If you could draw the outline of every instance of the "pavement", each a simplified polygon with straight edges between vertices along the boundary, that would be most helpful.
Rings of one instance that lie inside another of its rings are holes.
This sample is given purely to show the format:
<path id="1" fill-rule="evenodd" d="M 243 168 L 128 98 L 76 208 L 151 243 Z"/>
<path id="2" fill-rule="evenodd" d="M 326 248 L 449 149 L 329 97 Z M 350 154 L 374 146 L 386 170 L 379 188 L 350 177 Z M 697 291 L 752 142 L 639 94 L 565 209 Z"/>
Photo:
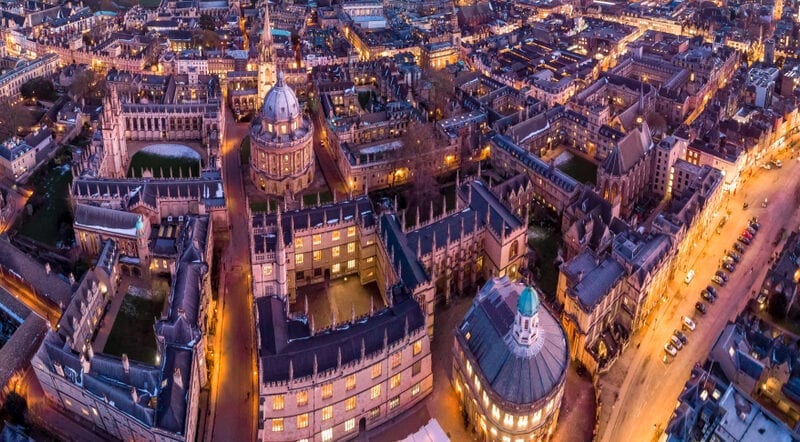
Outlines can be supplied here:
<path id="1" fill-rule="evenodd" d="M 250 263 L 247 212 L 239 150 L 241 140 L 247 135 L 248 123 L 237 124 L 232 115 L 228 115 L 225 139 L 222 150 L 223 176 L 230 222 L 228 246 L 221 260 L 222 269 L 219 294 L 221 317 L 217 330 L 219 343 L 212 374 L 208 426 L 205 433 L 205 440 L 251 441 L 256 439 L 256 420 L 258 395 L 256 386 L 257 370 L 255 363 L 254 329 L 252 296 L 250 292 Z"/>
<path id="2" fill-rule="evenodd" d="M 781 246 L 771 245 L 781 228 L 793 229 L 800 225 L 800 213 L 796 199 L 800 180 L 800 163 L 784 153 L 778 157 L 783 160 L 784 168 L 775 170 L 754 169 L 753 173 L 723 204 L 730 216 L 720 234 L 713 233 L 725 209 L 712 222 L 704 240 L 693 247 L 686 265 L 679 268 L 667 291 L 666 302 L 656 309 L 652 323 L 634 335 L 631 344 L 607 375 L 601 378 L 601 409 L 599 434 L 601 441 L 632 440 L 651 440 L 660 437 L 673 411 L 673 407 L 688 378 L 693 364 L 706 360 L 708 352 L 726 323 L 735 319 L 751 298 L 753 288 L 759 286 L 769 267 L 768 260 Z M 746 248 L 741 261 L 725 287 L 718 288 L 719 298 L 715 304 L 707 305 L 708 313 L 703 316 L 695 311 L 694 304 L 701 300 L 699 295 L 717 269 L 725 249 L 730 250 L 749 218 L 757 216 L 762 225 L 752 244 Z M 698 329 L 687 333 L 689 343 L 673 358 L 663 362 L 664 346 L 674 329 L 679 328 L 682 315 L 693 317 Z M 689 285 L 683 283 L 688 268 L 695 269 L 696 275 Z M 761 202 L 769 198 L 768 208 L 761 208 Z M 744 201 L 749 203 L 749 210 L 742 209 Z"/>

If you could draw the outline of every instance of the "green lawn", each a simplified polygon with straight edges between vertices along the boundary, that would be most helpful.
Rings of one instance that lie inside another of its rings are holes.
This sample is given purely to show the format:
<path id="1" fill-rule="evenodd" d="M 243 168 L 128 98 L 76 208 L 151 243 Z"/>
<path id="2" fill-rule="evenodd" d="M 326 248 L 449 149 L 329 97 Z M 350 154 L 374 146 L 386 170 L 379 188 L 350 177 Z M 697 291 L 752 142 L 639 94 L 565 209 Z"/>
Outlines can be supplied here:
<path id="1" fill-rule="evenodd" d="M 250 208 L 252 212 L 263 212 L 267 211 L 268 201 L 256 201 L 250 200 Z M 269 211 L 272 212 L 276 211 L 279 203 L 275 200 L 269 200 Z"/>
<path id="2" fill-rule="evenodd" d="M 142 169 L 152 169 L 153 177 L 158 178 L 162 178 L 162 172 L 165 177 L 170 177 L 170 170 L 172 170 L 172 176 L 177 178 L 182 175 L 184 178 L 199 176 L 200 168 L 200 164 L 198 160 L 190 158 L 165 156 L 143 152 L 138 152 L 132 157 L 128 175 L 130 177 L 141 177 L 141 173 Z"/>
<path id="3" fill-rule="evenodd" d="M 146 8 L 156 8 L 160 5 L 161 1 L 159 0 L 139 0 L 139 3 L 141 7 Z"/>
<path id="4" fill-rule="evenodd" d="M 105 346 L 102 352 L 120 357 L 124 352 L 130 359 L 149 364 L 155 364 L 157 349 L 154 327 L 156 319 L 160 316 L 165 297 L 157 294 L 152 300 L 126 294 L 116 318 Z"/>
<path id="5" fill-rule="evenodd" d="M 582 183 L 587 183 L 595 184 L 597 177 L 597 166 L 591 162 L 579 156 L 574 156 L 558 166 L 559 169 Z"/>
<path id="6" fill-rule="evenodd" d="M 52 162 L 44 166 L 44 173 L 33 178 L 35 188 L 34 193 L 28 203 L 34 209 L 31 217 L 25 213 L 19 217 L 17 227 L 20 234 L 50 246 L 56 246 L 59 240 L 71 240 L 73 235 L 72 230 L 72 217 L 68 202 L 69 187 L 72 180 L 71 170 L 68 165 L 57 166 Z"/>
<path id="7" fill-rule="evenodd" d="M 303 196 L 303 202 L 304 206 L 317 206 L 317 196 L 319 193 L 319 200 L 320 204 L 324 204 L 333 201 L 333 196 L 331 192 L 326 190 L 322 192 L 304 195 Z"/>
<path id="8" fill-rule="evenodd" d="M 536 251 L 537 255 L 535 267 L 535 276 L 541 288 L 545 291 L 545 295 L 550 299 L 554 299 L 556 291 L 558 279 L 558 269 L 555 263 L 557 257 L 560 238 L 558 230 L 551 226 L 541 227 L 538 225 L 529 226 L 529 245 Z"/>

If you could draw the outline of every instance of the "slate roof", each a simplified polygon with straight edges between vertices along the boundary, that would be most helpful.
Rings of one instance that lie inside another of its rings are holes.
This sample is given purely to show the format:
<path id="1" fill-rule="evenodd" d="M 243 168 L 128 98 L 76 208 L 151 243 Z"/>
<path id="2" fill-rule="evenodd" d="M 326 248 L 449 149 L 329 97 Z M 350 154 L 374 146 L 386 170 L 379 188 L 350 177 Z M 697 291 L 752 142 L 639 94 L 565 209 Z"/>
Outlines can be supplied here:
<path id="1" fill-rule="evenodd" d="M 136 237 L 136 231 L 141 224 L 141 215 L 135 213 L 111 209 L 79 203 L 75 205 L 74 218 L 74 223 L 78 226 L 99 229 L 117 234 Z"/>
<path id="2" fill-rule="evenodd" d="M 577 298 L 582 309 L 588 313 L 609 293 L 619 280 L 625 277 L 625 269 L 614 259 L 607 257 L 598 261 L 591 252 L 587 251 L 578 255 L 566 263 L 562 265 L 561 271 L 567 276 L 568 295 Z"/>
<path id="3" fill-rule="evenodd" d="M 425 326 L 424 316 L 419 305 L 412 297 L 410 291 L 399 286 L 392 287 L 394 295 L 394 305 L 383 309 L 371 316 L 350 324 L 312 336 L 306 324 L 300 321 L 286 319 L 286 305 L 277 297 L 261 297 L 255 300 L 257 309 L 262 376 L 264 382 L 274 382 L 287 381 L 289 377 L 290 360 L 294 379 L 312 375 L 316 364 L 318 373 L 337 368 L 341 353 L 341 364 L 344 365 L 360 359 L 362 353 L 369 355 L 383 350 L 385 342 L 389 346 L 405 338 L 406 333 L 410 334 Z"/>
<path id="4" fill-rule="evenodd" d="M 64 308 L 69 304 L 72 294 L 69 282 L 63 277 L 52 272 L 48 273 L 43 265 L 26 253 L 18 249 L 5 238 L 0 238 L 0 266 L 13 271 L 37 290 L 39 294 L 59 305 Z"/>
<path id="5" fill-rule="evenodd" d="M 549 181 L 566 193 L 572 193 L 578 185 L 577 181 L 557 168 L 551 166 L 543 161 L 538 157 L 517 145 L 504 135 L 496 134 L 490 138 L 496 147 L 501 149 L 509 154 L 539 176 Z"/>
<path id="6" fill-rule="evenodd" d="M 505 401 L 515 404 L 532 404 L 547 396 L 564 381 L 569 360 L 569 353 L 564 330 L 550 311 L 539 307 L 538 316 L 542 344 L 540 349 L 529 356 L 521 356 L 509 346 L 518 344 L 505 338 L 513 329 L 518 299 L 525 286 L 520 283 L 513 283 L 504 277 L 491 280 L 482 288 L 456 332 L 459 340 L 477 364 L 476 368 L 486 381 L 485 388 L 490 388 Z"/>
<path id="7" fill-rule="evenodd" d="M 636 128 L 624 136 L 612 149 L 608 156 L 602 161 L 601 165 L 607 173 L 616 176 L 622 176 L 628 173 L 646 154 L 654 145 L 646 122 L 642 124 L 642 129 Z"/>

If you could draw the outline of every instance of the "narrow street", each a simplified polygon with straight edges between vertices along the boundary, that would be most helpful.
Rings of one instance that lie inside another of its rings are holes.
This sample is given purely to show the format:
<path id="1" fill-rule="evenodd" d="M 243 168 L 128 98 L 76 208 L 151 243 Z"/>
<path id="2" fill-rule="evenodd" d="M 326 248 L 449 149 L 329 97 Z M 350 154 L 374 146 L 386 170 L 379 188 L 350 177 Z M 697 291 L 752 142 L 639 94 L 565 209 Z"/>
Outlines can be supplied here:
<path id="1" fill-rule="evenodd" d="M 654 440 L 663 432 L 693 365 L 706 359 L 708 352 L 727 322 L 734 319 L 752 297 L 751 290 L 757 290 L 770 265 L 768 261 L 774 252 L 779 251 L 783 244 L 776 247 L 772 245 L 781 228 L 792 230 L 800 224 L 800 214 L 795 198 L 796 190 L 800 184 L 800 163 L 784 154 L 780 156 L 784 163 L 783 169 L 769 170 L 757 169 L 752 176 L 722 203 L 723 207 L 702 243 L 696 243 L 690 258 L 685 266 L 679 268 L 667 294 L 668 301 L 655 313 L 653 323 L 635 335 L 630 346 L 600 382 L 604 390 L 600 428 L 601 441 L 632 440 Z M 700 300 L 700 291 L 711 283 L 710 278 L 718 268 L 725 250 L 730 250 L 749 218 L 757 216 L 762 225 L 752 244 L 746 247 L 741 260 L 726 286 L 718 289 L 719 298 L 715 304 L 707 304 L 708 314 L 702 315 L 695 311 L 695 303 Z M 681 328 L 681 319 L 684 315 L 692 317 L 697 324 L 697 330 L 687 333 L 689 342 L 674 359 L 666 363 L 661 360 L 665 354 L 663 347 L 674 330 Z M 719 235 L 713 231 L 727 207 L 730 217 Z M 688 269 L 695 269 L 696 275 L 689 285 L 683 282 Z M 760 206 L 766 197 L 769 202 L 767 209 Z M 743 210 L 744 201 L 749 203 L 749 209 Z"/>
<path id="2" fill-rule="evenodd" d="M 212 375 L 210 417 L 209 422 L 211 426 L 206 432 L 206 440 L 255 441 L 256 418 L 258 394 L 256 387 L 257 368 L 255 364 L 254 330 L 249 278 L 250 267 L 247 211 L 239 149 L 241 141 L 247 135 L 248 123 L 238 124 L 226 107 L 227 116 L 226 139 L 222 148 L 223 175 L 230 225 L 228 246 L 221 260 L 222 269 L 219 290 L 221 317 L 216 333 L 222 337 L 215 347 L 219 349 L 219 354 L 215 356 L 215 371 Z"/>

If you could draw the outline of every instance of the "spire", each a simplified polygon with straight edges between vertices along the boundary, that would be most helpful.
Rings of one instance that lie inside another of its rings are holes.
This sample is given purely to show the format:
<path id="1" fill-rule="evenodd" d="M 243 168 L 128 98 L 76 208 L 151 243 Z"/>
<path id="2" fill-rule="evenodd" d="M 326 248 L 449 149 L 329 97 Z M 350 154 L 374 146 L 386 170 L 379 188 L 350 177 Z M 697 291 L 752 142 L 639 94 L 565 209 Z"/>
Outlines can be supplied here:
<path id="1" fill-rule="evenodd" d="M 284 243 L 284 239 L 282 227 L 282 219 L 280 205 L 278 205 L 277 212 L 277 230 L 276 234 L 277 238 L 276 248 L 278 251 L 283 250 L 285 245 Z"/>

